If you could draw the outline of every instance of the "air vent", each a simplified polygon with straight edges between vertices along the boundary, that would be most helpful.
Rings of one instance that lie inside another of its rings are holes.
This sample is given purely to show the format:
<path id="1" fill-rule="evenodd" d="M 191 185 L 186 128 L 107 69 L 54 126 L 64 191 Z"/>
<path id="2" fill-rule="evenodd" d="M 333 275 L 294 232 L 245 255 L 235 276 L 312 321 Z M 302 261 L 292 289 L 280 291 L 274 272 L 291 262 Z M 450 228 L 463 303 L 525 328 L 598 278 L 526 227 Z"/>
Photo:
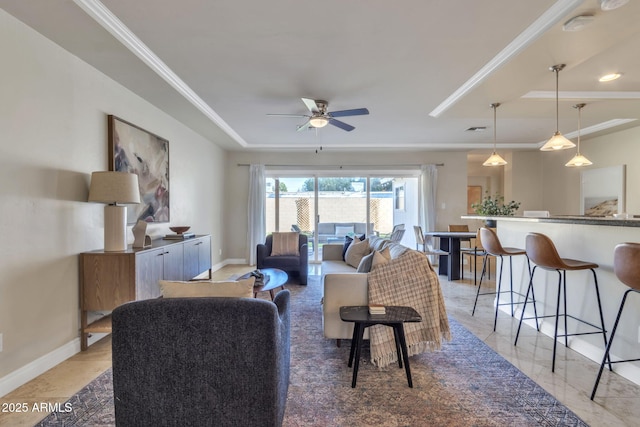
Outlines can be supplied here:
<path id="1" fill-rule="evenodd" d="M 484 126 L 479 126 L 475 127 L 471 127 L 467 129 L 466 130 L 466 131 L 475 132 L 482 132 L 486 130 L 486 127 Z"/>

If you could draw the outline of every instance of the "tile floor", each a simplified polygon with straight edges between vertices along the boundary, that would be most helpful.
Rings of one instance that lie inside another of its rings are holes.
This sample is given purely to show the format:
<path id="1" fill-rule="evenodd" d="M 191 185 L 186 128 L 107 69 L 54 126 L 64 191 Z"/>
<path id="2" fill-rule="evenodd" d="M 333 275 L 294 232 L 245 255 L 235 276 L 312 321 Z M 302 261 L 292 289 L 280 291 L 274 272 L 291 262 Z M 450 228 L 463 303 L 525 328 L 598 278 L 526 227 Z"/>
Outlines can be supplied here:
<path id="1" fill-rule="evenodd" d="M 475 288 L 467 270 L 466 279 L 449 283 L 444 276 L 440 278 L 448 312 L 477 336 L 570 408 L 591 426 L 636 426 L 640 417 L 640 387 L 614 374 L 605 372 L 594 403 L 589 397 L 599 365 L 560 345 L 556 365 L 556 372 L 552 374 L 550 368 L 552 339 L 537 333 L 533 328 L 523 327 L 517 348 L 512 345 L 518 322 L 504 313 L 499 314 L 497 332 L 493 332 L 493 314 L 492 297 L 486 296 L 480 300 L 475 316 L 470 316 L 475 296 Z M 110 336 L 90 346 L 88 351 L 76 355 L 9 394 L 0 398 L 0 404 L 27 402 L 30 407 L 37 402 L 55 403 L 65 401 L 111 365 Z M 48 414 L 38 412 L 6 414 L 0 412 L 0 426 L 32 426 Z M 229 265 L 214 273 L 214 280 L 224 279 L 234 274 L 242 274 L 252 269 L 247 266 Z M 310 265 L 308 274 L 319 274 L 319 265 Z"/>

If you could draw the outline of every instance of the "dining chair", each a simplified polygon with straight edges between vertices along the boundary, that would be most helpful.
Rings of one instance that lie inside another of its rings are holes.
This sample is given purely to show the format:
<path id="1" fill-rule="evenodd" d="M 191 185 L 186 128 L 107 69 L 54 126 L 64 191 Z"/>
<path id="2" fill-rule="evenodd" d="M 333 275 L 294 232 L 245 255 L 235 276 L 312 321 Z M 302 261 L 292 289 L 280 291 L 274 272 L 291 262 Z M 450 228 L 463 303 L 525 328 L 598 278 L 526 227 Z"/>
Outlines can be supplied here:
<path id="1" fill-rule="evenodd" d="M 448 252 L 435 247 L 433 244 L 433 238 L 430 236 L 425 236 L 422 230 L 421 226 L 414 226 L 414 231 L 416 243 L 416 250 L 420 250 L 420 245 L 422 245 L 422 252 L 427 255 L 448 256 Z"/>
<path id="2" fill-rule="evenodd" d="M 461 238 L 459 242 L 467 242 L 470 244 L 467 246 L 461 246 L 460 249 L 461 255 L 460 260 L 460 264 L 461 278 L 464 278 L 464 271 L 463 267 L 464 261 L 464 255 L 469 253 L 473 253 L 474 249 L 471 245 L 471 238 Z M 447 227 L 449 232 L 469 232 L 469 227 L 465 224 L 451 224 Z M 470 266 L 470 272 L 471 270 L 471 264 Z"/>
<path id="3" fill-rule="evenodd" d="M 486 272 L 489 280 L 491 279 L 490 273 L 491 267 L 491 257 L 494 257 L 487 253 L 482 244 L 480 234 L 480 229 L 478 229 L 472 250 L 462 252 L 462 256 L 469 256 L 469 270 L 473 272 L 474 280 L 474 286 L 478 285 L 477 284 L 477 259 L 487 257 L 487 264 L 484 272 Z"/>

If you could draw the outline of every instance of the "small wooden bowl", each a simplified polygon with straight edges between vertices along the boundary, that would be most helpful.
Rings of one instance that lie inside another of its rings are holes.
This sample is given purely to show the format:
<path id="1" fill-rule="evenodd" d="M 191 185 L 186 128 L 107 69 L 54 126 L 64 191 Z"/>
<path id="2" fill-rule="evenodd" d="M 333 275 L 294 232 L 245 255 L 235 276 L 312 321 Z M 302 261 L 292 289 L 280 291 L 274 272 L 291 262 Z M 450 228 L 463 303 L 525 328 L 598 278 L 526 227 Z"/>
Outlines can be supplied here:
<path id="1" fill-rule="evenodd" d="M 189 230 L 190 228 L 190 226 L 172 226 L 170 227 L 169 227 L 171 231 L 173 231 L 178 234 L 181 234 Z"/>

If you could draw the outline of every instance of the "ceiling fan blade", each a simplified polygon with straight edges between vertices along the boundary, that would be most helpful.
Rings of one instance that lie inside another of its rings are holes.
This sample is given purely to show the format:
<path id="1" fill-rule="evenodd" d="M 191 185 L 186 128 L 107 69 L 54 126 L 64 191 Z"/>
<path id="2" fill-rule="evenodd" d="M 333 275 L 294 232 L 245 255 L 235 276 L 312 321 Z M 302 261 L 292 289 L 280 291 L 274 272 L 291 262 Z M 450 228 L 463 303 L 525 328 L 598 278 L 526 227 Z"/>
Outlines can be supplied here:
<path id="1" fill-rule="evenodd" d="M 316 113 L 320 111 L 317 105 L 315 100 L 306 98 L 301 98 L 301 99 L 305 104 L 310 111 L 314 113 Z"/>
<path id="2" fill-rule="evenodd" d="M 360 108 L 356 109 L 344 110 L 330 112 L 329 115 L 332 117 L 342 117 L 349 116 L 364 115 L 368 115 L 369 113 L 368 109 L 366 108 Z"/>
<path id="3" fill-rule="evenodd" d="M 267 116 L 286 117 L 293 117 L 297 118 L 304 117 L 309 117 L 308 115 L 294 114 L 266 114 Z"/>
<path id="4" fill-rule="evenodd" d="M 329 123 L 346 131 L 351 131 L 355 129 L 355 127 L 341 121 L 331 118 L 330 117 Z"/>
<path id="5" fill-rule="evenodd" d="M 298 126 L 297 131 L 299 132 L 304 131 L 310 128 L 311 126 L 310 122 L 308 121 L 302 125 Z"/>

